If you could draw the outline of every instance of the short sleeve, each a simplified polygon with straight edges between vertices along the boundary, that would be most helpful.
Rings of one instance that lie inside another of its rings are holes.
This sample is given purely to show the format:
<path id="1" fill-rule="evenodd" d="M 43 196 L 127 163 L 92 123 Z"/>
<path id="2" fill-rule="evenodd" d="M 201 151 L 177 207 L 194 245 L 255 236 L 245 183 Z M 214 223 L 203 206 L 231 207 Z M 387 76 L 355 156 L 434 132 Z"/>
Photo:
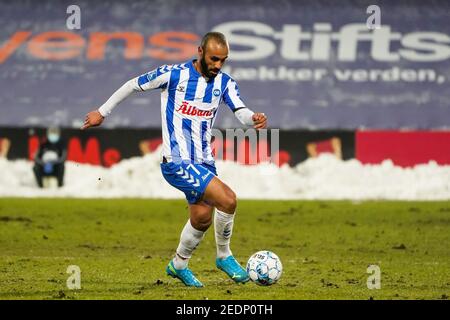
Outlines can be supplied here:
<path id="1" fill-rule="evenodd" d="M 244 108 L 246 107 L 240 96 L 239 89 L 237 83 L 232 79 L 230 79 L 223 94 L 223 100 L 233 112 L 237 111 L 239 109 Z"/>
<path id="2" fill-rule="evenodd" d="M 155 89 L 162 89 L 166 87 L 168 82 L 169 82 L 170 72 L 167 72 L 164 66 L 153 70 L 149 72 L 139 76 L 135 80 L 137 85 L 141 91 L 145 91 Z"/>

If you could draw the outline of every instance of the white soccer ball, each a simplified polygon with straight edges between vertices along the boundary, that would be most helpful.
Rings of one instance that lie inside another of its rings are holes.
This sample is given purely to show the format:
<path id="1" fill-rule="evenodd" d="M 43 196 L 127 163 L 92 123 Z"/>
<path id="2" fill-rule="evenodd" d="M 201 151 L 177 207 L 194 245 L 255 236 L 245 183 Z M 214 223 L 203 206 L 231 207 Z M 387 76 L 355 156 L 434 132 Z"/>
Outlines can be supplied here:
<path id="1" fill-rule="evenodd" d="M 266 251 L 259 251 L 253 254 L 249 259 L 247 265 L 247 272 L 249 276 L 252 281 L 259 285 L 266 286 L 271 285 L 275 283 L 280 279 L 282 272 L 282 265 L 281 261 L 278 256 L 274 253 L 270 251 L 264 250 Z"/>

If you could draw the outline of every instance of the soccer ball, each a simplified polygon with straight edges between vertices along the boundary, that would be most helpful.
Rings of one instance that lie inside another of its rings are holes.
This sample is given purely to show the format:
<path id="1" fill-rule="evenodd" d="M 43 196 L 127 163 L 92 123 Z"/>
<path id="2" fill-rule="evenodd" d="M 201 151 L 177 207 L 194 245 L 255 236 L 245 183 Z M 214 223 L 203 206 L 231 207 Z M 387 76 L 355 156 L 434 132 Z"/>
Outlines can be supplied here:
<path id="1" fill-rule="evenodd" d="M 270 251 L 264 250 L 266 251 L 259 251 L 253 254 L 249 259 L 247 265 L 247 272 L 249 275 L 250 279 L 258 285 L 267 286 L 271 285 L 275 283 L 280 279 L 282 272 L 282 264 L 278 256 L 274 253 Z"/>

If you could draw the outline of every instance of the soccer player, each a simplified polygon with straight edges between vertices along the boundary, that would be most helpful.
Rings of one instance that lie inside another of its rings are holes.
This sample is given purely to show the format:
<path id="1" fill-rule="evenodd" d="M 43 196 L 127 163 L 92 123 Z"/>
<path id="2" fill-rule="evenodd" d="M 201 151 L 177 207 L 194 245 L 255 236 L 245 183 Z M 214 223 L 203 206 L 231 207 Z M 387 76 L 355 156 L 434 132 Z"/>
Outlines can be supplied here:
<path id="1" fill-rule="evenodd" d="M 198 58 L 181 64 L 165 65 L 128 81 L 119 89 L 97 110 L 87 113 L 82 129 L 100 125 L 116 106 L 132 93 L 156 89 L 161 89 L 161 107 L 163 143 L 161 167 L 162 173 L 167 182 L 184 193 L 189 204 L 190 218 L 182 230 L 179 244 L 174 257 L 169 263 L 166 269 L 167 274 L 180 280 L 187 286 L 202 287 L 203 285 L 188 267 L 189 260 L 212 222 L 213 212 L 215 208 L 214 220 L 215 236 L 217 248 L 216 266 L 237 283 L 247 282 L 249 278 L 245 270 L 234 258 L 230 249 L 230 243 L 236 206 L 236 195 L 227 185 L 218 178 L 210 144 L 212 127 L 219 105 L 224 101 L 240 122 L 258 129 L 266 128 L 267 118 L 263 113 L 255 113 L 246 107 L 240 96 L 237 84 L 231 77 L 220 71 L 229 55 L 229 47 L 224 35 L 217 32 L 209 32 L 204 36 L 198 49 Z"/>

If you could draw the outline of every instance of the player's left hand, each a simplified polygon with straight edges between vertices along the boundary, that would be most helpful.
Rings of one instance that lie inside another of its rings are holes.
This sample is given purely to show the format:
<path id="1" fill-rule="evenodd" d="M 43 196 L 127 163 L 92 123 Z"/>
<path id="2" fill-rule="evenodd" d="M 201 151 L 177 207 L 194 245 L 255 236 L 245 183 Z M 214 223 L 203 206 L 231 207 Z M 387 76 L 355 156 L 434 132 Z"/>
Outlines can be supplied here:
<path id="1" fill-rule="evenodd" d="M 267 116 L 263 113 L 254 113 L 252 117 L 253 122 L 254 120 L 254 126 L 252 126 L 256 129 L 263 129 L 267 127 Z"/>
<path id="2" fill-rule="evenodd" d="M 102 121 L 103 123 L 104 118 L 100 113 L 98 110 L 95 110 L 90 112 L 86 115 L 85 120 L 83 126 L 82 125 L 81 130 L 84 130 L 90 127 L 95 127 L 101 125 Z"/>

